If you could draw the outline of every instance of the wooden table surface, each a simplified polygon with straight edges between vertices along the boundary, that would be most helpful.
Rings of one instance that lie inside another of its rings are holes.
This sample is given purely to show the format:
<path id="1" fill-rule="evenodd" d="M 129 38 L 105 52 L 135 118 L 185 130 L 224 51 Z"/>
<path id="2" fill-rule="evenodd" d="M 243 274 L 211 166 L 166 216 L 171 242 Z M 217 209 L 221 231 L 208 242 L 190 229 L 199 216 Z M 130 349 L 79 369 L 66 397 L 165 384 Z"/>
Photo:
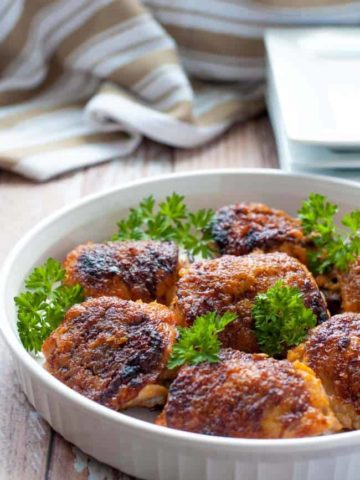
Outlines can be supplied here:
<path id="1" fill-rule="evenodd" d="M 277 167 L 276 153 L 272 134 L 267 118 L 263 116 L 244 124 L 235 125 L 225 135 L 204 147 L 193 150 L 175 150 L 146 140 L 131 158 L 118 160 L 72 173 L 43 184 L 35 184 L 9 173 L 0 172 L 0 217 L 1 223 L 0 246 L 0 265 L 13 244 L 31 227 L 41 219 L 55 210 L 84 196 L 140 178 L 167 173 L 198 169 L 233 167 Z M 129 476 L 116 471 L 88 457 L 53 431 L 45 421 L 31 407 L 20 389 L 15 376 L 10 356 L 0 339 L 0 480 L 113 480 L 118 479 L 129 480 Z"/>

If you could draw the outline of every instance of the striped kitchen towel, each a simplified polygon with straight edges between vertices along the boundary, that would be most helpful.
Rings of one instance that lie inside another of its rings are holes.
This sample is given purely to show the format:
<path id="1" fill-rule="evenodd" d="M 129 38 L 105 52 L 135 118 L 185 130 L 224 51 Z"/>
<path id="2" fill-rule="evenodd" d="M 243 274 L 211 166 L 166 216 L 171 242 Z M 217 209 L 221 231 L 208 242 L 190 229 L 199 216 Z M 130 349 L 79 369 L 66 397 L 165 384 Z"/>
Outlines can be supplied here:
<path id="1" fill-rule="evenodd" d="M 131 154 L 145 136 L 168 145 L 185 148 L 198 146 L 220 134 L 235 121 L 251 117 L 263 109 L 264 49 L 262 39 L 264 28 L 285 26 L 360 25 L 360 2 L 333 0 L 38 0 L 0 0 L 0 167 L 41 181 L 75 168 Z"/>

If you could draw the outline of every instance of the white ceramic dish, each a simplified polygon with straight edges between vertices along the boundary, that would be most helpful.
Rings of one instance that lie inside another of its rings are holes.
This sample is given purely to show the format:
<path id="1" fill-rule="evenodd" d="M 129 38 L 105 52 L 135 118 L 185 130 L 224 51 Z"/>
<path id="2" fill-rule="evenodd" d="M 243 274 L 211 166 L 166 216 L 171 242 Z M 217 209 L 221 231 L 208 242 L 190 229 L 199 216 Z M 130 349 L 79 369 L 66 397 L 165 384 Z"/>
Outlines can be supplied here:
<path id="1" fill-rule="evenodd" d="M 143 197 L 153 193 L 158 200 L 175 191 L 185 194 L 191 207 L 216 207 L 239 200 L 263 201 L 274 207 L 281 207 L 294 214 L 301 200 L 313 191 L 326 194 L 344 210 L 359 208 L 360 184 L 323 178 L 291 174 L 270 170 L 225 170 L 174 175 L 138 182 L 87 198 L 58 212 L 42 222 L 26 235 L 10 254 L 3 268 L 0 287 L 1 331 L 12 354 L 22 387 L 30 402 L 55 430 L 84 451 L 98 459 L 134 476 L 151 480 L 358 480 L 360 469 L 360 430 L 331 436 L 286 440 L 254 440 L 204 436 L 160 427 L 140 418 L 149 418 L 145 412 L 118 413 L 97 404 L 74 392 L 46 372 L 23 348 L 16 332 L 16 314 L 12 298 L 22 289 L 23 281 L 31 269 L 51 255 L 61 259 L 68 250 L 77 244 L 90 239 L 97 241 L 108 238 L 114 230 L 115 221 L 124 215 L 128 207 L 136 205 Z"/>
<path id="2" fill-rule="evenodd" d="M 337 148 L 352 148 L 360 146 L 360 133 L 356 119 L 360 106 L 360 87 L 358 79 L 360 78 L 360 28 L 306 28 L 304 29 L 276 29 L 267 31 L 265 37 L 267 53 L 275 87 L 278 95 L 279 106 L 281 110 L 287 135 L 291 141 Z"/>
<path id="3" fill-rule="evenodd" d="M 267 105 L 276 140 L 279 162 L 282 169 L 289 172 L 300 173 L 309 173 L 334 176 L 340 178 L 355 180 L 360 180 L 360 151 L 352 151 L 349 149 L 335 151 L 322 145 L 301 143 L 292 140 L 287 136 L 283 118 L 279 103 L 277 92 L 274 85 L 272 72 L 269 67 L 266 97 Z"/>

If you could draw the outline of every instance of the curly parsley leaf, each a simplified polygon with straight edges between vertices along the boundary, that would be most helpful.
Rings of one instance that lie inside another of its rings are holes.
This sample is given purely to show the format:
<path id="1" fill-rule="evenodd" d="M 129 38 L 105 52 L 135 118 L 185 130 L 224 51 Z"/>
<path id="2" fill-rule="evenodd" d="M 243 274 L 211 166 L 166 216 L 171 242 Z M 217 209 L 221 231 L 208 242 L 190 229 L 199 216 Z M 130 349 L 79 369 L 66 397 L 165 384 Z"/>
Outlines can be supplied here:
<path id="1" fill-rule="evenodd" d="M 26 349 L 35 353 L 39 352 L 44 341 L 51 333 L 62 321 L 67 310 L 73 305 L 80 302 L 84 299 L 81 285 L 67 286 L 63 285 L 62 282 L 65 276 L 65 272 L 60 262 L 53 259 L 49 258 L 44 264 L 34 269 L 25 282 L 26 291 L 22 293 L 14 299 L 17 307 L 18 315 L 18 320 L 17 325 L 21 341 Z"/>
<path id="2" fill-rule="evenodd" d="M 360 210 L 356 210 L 344 216 L 341 224 L 349 230 L 342 233 L 336 226 L 334 219 L 335 215 L 338 211 L 337 205 L 330 203 L 324 195 L 311 193 L 307 201 L 304 201 L 298 212 L 304 233 L 309 236 L 314 245 L 313 249 L 309 249 L 308 254 L 309 266 L 312 272 L 316 274 L 322 274 L 334 268 L 344 272 L 350 264 L 360 255 L 360 238 L 359 234 L 360 226 Z"/>
<path id="3" fill-rule="evenodd" d="M 211 257 L 214 252 L 214 244 L 210 229 L 210 225 L 213 218 L 214 212 L 210 209 L 202 209 L 195 212 L 189 212 L 184 201 L 184 196 L 174 193 L 159 204 L 157 211 L 155 211 L 155 201 L 153 195 L 142 200 L 137 208 L 132 208 L 127 218 L 122 220 L 117 223 L 118 229 L 118 233 L 111 239 L 116 240 L 130 240 L 151 239 L 165 241 L 174 241 L 182 247 L 193 256 L 199 255 L 205 258 Z"/>
<path id="4" fill-rule="evenodd" d="M 226 312 L 221 316 L 215 312 L 211 312 L 201 316 L 197 317 L 190 328 L 179 328 L 179 338 L 173 348 L 168 364 L 168 368 L 173 369 L 181 366 L 184 364 L 198 364 L 206 361 L 211 363 L 215 363 L 219 361 L 218 355 L 221 349 L 221 345 L 217 335 L 224 330 L 227 325 L 236 319 L 236 314 L 230 312 Z"/>
<path id="5" fill-rule="evenodd" d="M 346 227 L 350 229 L 353 234 L 357 234 L 359 232 L 360 228 L 360 210 L 356 210 L 344 215 L 342 219 L 342 224 Z"/>
<path id="6" fill-rule="evenodd" d="M 317 233 L 323 236 L 331 238 L 335 230 L 334 221 L 334 217 L 338 210 L 337 205 L 327 201 L 326 197 L 320 194 L 311 193 L 306 201 L 304 201 L 298 213 L 301 221 L 304 233 L 308 235 L 313 233 Z"/>
<path id="7" fill-rule="evenodd" d="M 316 317 L 311 309 L 306 308 L 303 301 L 303 296 L 299 289 L 287 285 L 280 279 L 270 288 L 266 292 L 256 295 L 255 302 L 252 311 L 252 315 L 254 319 L 254 328 L 258 343 L 262 352 L 272 356 L 278 356 L 283 354 L 288 347 L 295 346 L 302 342 L 306 337 L 308 330 L 316 325 L 317 321 Z"/>

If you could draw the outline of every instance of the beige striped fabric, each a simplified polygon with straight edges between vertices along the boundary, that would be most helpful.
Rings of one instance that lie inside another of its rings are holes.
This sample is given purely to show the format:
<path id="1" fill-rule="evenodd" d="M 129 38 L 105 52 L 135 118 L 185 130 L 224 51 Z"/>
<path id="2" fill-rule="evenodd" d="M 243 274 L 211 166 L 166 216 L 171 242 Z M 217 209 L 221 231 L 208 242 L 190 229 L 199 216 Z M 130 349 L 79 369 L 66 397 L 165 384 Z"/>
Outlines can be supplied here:
<path id="1" fill-rule="evenodd" d="M 220 134 L 235 121 L 251 117 L 263 110 L 264 49 L 262 39 L 264 30 L 269 27 L 341 25 L 360 25 L 360 2 L 333 0 L 38 0 L 0 0 L 0 167 L 42 181 L 72 169 L 131 154 L 145 136 L 171 146 L 189 148 L 200 145 Z"/>

